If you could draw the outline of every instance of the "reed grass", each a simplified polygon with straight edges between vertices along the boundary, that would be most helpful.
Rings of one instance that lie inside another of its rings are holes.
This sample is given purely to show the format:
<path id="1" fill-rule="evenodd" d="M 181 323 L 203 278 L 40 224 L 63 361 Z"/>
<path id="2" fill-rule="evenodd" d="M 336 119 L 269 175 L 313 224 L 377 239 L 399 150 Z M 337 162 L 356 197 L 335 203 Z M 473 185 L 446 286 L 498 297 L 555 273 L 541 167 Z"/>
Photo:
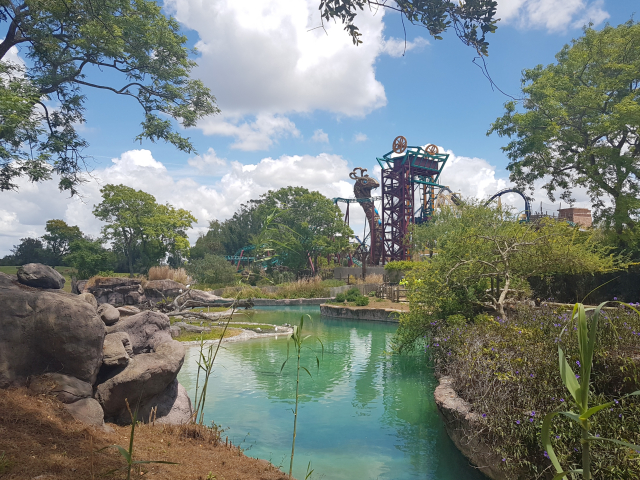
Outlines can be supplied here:
<path id="1" fill-rule="evenodd" d="M 147 276 L 149 281 L 156 280 L 172 280 L 185 285 L 192 284 L 194 280 L 189 276 L 184 268 L 179 268 L 175 269 L 168 266 L 156 266 L 150 268 Z"/>

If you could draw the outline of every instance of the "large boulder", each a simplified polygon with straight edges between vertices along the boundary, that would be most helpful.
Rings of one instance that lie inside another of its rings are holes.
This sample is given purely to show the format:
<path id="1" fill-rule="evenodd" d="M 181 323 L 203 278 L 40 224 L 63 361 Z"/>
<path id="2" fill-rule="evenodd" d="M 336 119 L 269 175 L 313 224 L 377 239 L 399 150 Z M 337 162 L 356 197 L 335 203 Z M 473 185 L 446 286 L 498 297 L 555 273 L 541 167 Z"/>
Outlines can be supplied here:
<path id="1" fill-rule="evenodd" d="M 81 293 L 87 292 L 91 293 L 96 297 L 98 304 L 108 303 L 115 306 L 130 305 L 135 305 L 146 302 L 144 295 L 144 290 L 141 285 L 142 281 L 141 279 L 122 277 L 95 277 L 83 285 L 78 281 L 78 289 L 82 288 Z"/>
<path id="2" fill-rule="evenodd" d="M 102 304 L 98 307 L 97 312 L 105 324 L 105 325 L 109 326 L 113 325 L 119 321 L 120 317 L 120 311 L 113 306 L 109 304 Z"/>
<path id="3" fill-rule="evenodd" d="M 98 305 L 96 298 L 92 294 L 87 292 L 88 293 L 83 293 L 79 294 L 79 298 L 85 301 L 91 305 L 92 305 L 95 310 L 97 311 Z"/>
<path id="4" fill-rule="evenodd" d="M 167 388 L 141 405 L 139 411 L 139 420 L 146 422 L 150 420 L 156 423 L 167 424 L 184 424 L 190 421 L 193 413 L 192 406 L 190 399 L 185 388 L 175 379 Z"/>
<path id="5" fill-rule="evenodd" d="M 186 286 L 176 281 L 166 279 L 164 280 L 156 280 L 145 282 L 144 287 L 145 296 L 151 303 L 157 303 L 161 301 L 175 298 L 187 290 Z"/>
<path id="6" fill-rule="evenodd" d="M 16 277 L 0 273 L 0 387 L 12 384 L 25 384 L 28 377 L 49 372 L 55 372 L 73 377 L 91 384 L 95 381 L 102 359 L 103 342 L 105 334 L 105 325 L 91 305 L 77 296 L 60 290 L 42 290 L 19 283 Z"/>
<path id="7" fill-rule="evenodd" d="M 51 267 L 37 263 L 30 263 L 20 267 L 17 272 L 18 281 L 22 284 L 37 288 L 56 289 L 62 289 L 65 283 L 65 279 L 61 274 Z"/>
<path id="8" fill-rule="evenodd" d="M 131 343 L 129 336 L 126 332 L 116 332 L 106 335 L 105 337 L 103 349 L 103 365 L 108 367 L 121 366 L 126 366 L 129 362 L 130 358 L 133 354 Z"/>
<path id="9" fill-rule="evenodd" d="M 134 315 L 141 312 L 142 311 L 138 308 L 133 306 L 128 305 L 130 306 L 122 306 L 117 308 L 117 309 L 120 313 L 120 318 L 121 318 Z"/>
<path id="10" fill-rule="evenodd" d="M 54 395 L 62 402 L 67 404 L 76 402 L 84 398 L 89 398 L 93 396 L 93 390 L 91 384 L 70 376 L 57 373 L 48 373 L 30 378 L 29 383 L 29 389 L 38 394 L 49 394 Z"/>
<path id="11" fill-rule="evenodd" d="M 83 423 L 96 426 L 104 426 L 104 412 L 99 402 L 93 398 L 83 398 L 81 400 L 65 405 L 66 410 L 77 420 Z"/>
<path id="12" fill-rule="evenodd" d="M 129 420 L 125 399 L 133 409 L 136 404 L 144 405 L 151 399 L 163 391 L 175 380 L 184 360 L 184 346 L 178 341 L 170 340 L 158 345 L 152 353 L 144 353 L 133 356 L 126 367 L 97 386 L 95 396 L 102 406 L 106 417 L 120 423 L 125 423 Z"/>
<path id="13" fill-rule="evenodd" d="M 145 311 L 123 319 L 114 325 L 106 328 L 107 333 L 122 332 L 126 332 L 129 336 L 134 354 L 144 353 L 152 351 L 158 345 L 165 342 L 171 341 L 170 328 L 170 321 L 168 316 L 159 312 Z"/>

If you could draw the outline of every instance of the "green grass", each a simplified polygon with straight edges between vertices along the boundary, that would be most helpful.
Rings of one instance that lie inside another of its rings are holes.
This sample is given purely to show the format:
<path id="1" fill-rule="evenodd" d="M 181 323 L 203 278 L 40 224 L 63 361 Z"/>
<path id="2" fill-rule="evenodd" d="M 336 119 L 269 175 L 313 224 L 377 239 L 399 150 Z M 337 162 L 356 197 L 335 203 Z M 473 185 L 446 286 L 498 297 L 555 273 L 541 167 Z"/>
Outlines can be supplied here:
<path id="1" fill-rule="evenodd" d="M 212 327 L 211 331 L 202 333 L 188 332 L 184 332 L 179 336 L 174 339 L 183 342 L 196 341 L 205 340 L 219 340 L 225 327 L 219 326 L 221 327 Z M 233 328 L 229 327 L 226 332 L 224 338 L 228 338 L 239 335 L 243 331 L 239 328 Z"/>
<path id="2" fill-rule="evenodd" d="M 224 312 L 230 309 L 228 308 L 230 307 L 198 307 L 191 310 L 196 311 L 198 311 L 210 313 L 217 313 Z"/>
<path id="3" fill-rule="evenodd" d="M 65 279 L 65 285 L 63 290 L 67 292 L 71 292 L 71 277 L 76 271 L 74 268 L 65 266 L 55 266 L 55 270 L 62 274 Z M 16 275 L 19 266 L 0 266 L 0 272 L 11 275 Z"/>

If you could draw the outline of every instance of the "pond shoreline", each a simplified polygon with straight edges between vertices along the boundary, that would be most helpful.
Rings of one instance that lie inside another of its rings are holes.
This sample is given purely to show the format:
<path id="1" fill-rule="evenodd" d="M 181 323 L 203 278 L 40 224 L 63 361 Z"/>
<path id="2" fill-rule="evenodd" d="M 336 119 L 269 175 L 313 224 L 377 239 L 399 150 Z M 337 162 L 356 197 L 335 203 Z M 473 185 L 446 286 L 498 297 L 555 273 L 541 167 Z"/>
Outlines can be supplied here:
<path id="1" fill-rule="evenodd" d="M 399 309 L 395 309 L 368 307 L 354 307 L 337 304 L 325 304 L 320 304 L 320 311 L 321 315 L 333 318 L 353 320 L 359 320 L 392 323 L 399 323 L 399 315 L 404 311 Z"/>
<path id="2" fill-rule="evenodd" d="M 258 333 L 251 330 L 241 329 L 243 331 L 238 335 L 224 339 L 224 343 L 231 342 L 237 342 L 249 340 L 257 338 L 268 337 L 288 336 L 293 332 L 293 328 L 291 327 L 278 326 L 272 325 L 280 330 L 276 332 Z M 179 343 L 185 346 L 197 346 L 202 343 L 199 341 L 188 341 Z M 215 345 L 219 343 L 221 339 L 217 339 L 213 340 L 205 340 L 202 345 Z M 232 327 L 233 323 L 229 323 L 229 326 Z"/>

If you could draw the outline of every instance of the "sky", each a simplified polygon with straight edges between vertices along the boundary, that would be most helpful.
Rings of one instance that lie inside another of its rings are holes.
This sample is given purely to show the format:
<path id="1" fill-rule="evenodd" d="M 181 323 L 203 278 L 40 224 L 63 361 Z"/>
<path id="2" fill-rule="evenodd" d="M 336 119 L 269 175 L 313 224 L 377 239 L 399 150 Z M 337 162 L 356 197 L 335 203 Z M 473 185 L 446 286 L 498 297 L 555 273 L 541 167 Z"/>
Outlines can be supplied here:
<path id="1" fill-rule="evenodd" d="M 197 154 L 186 154 L 165 143 L 134 142 L 144 115 L 135 100 L 96 90 L 86 91 L 86 123 L 78 127 L 90 145 L 86 152 L 92 159 L 78 198 L 58 191 L 56 179 L 36 184 L 20 181 L 18 192 L 0 192 L 0 256 L 6 255 L 22 238 L 42 236 L 46 220 L 59 218 L 93 236 L 99 236 L 102 225 L 91 213 L 105 184 L 122 184 L 151 193 L 159 202 L 190 210 L 198 221 L 188 233 L 193 244 L 211 221 L 228 219 L 241 204 L 268 191 L 289 185 L 305 187 L 331 197 L 353 197 L 353 182 L 348 175 L 356 166 L 379 178 L 380 170 L 376 158 L 390 151 L 394 137 L 404 135 L 410 145 L 435 144 L 450 155 L 440 181 L 462 195 L 483 198 L 511 185 L 506 168 L 509 161 L 501 149 L 509 139 L 485 135 L 494 121 L 503 114 L 507 96 L 495 89 L 473 62 L 476 53 L 448 31 L 442 40 L 434 40 L 424 28 L 406 24 L 406 47 L 401 17 L 383 9 L 361 12 L 357 18 L 364 44 L 355 47 L 341 25 L 330 23 L 319 29 L 318 0 L 165 0 L 164 12 L 178 19 L 190 47 L 196 47 L 194 77 L 201 79 L 211 90 L 222 113 L 204 119 L 195 127 L 183 131 L 196 146 Z M 493 80 L 505 93 L 518 97 L 522 70 L 552 63 L 559 49 L 581 35 L 584 24 L 592 22 L 596 28 L 624 23 L 640 10 L 636 0 L 498 0 L 498 30 L 489 36 L 488 70 Z M 535 208 L 555 209 L 544 192 L 537 187 L 533 194 Z M 351 210 L 352 225 L 357 234 L 363 227 L 363 215 L 357 208 Z M 585 191 L 574 191 L 575 206 L 590 207 Z M 514 195 L 504 200 L 523 210 L 522 201 Z M 10 56 L 19 62 L 22 51 L 13 49 Z M 120 79 L 104 77 L 117 85 Z"/>

